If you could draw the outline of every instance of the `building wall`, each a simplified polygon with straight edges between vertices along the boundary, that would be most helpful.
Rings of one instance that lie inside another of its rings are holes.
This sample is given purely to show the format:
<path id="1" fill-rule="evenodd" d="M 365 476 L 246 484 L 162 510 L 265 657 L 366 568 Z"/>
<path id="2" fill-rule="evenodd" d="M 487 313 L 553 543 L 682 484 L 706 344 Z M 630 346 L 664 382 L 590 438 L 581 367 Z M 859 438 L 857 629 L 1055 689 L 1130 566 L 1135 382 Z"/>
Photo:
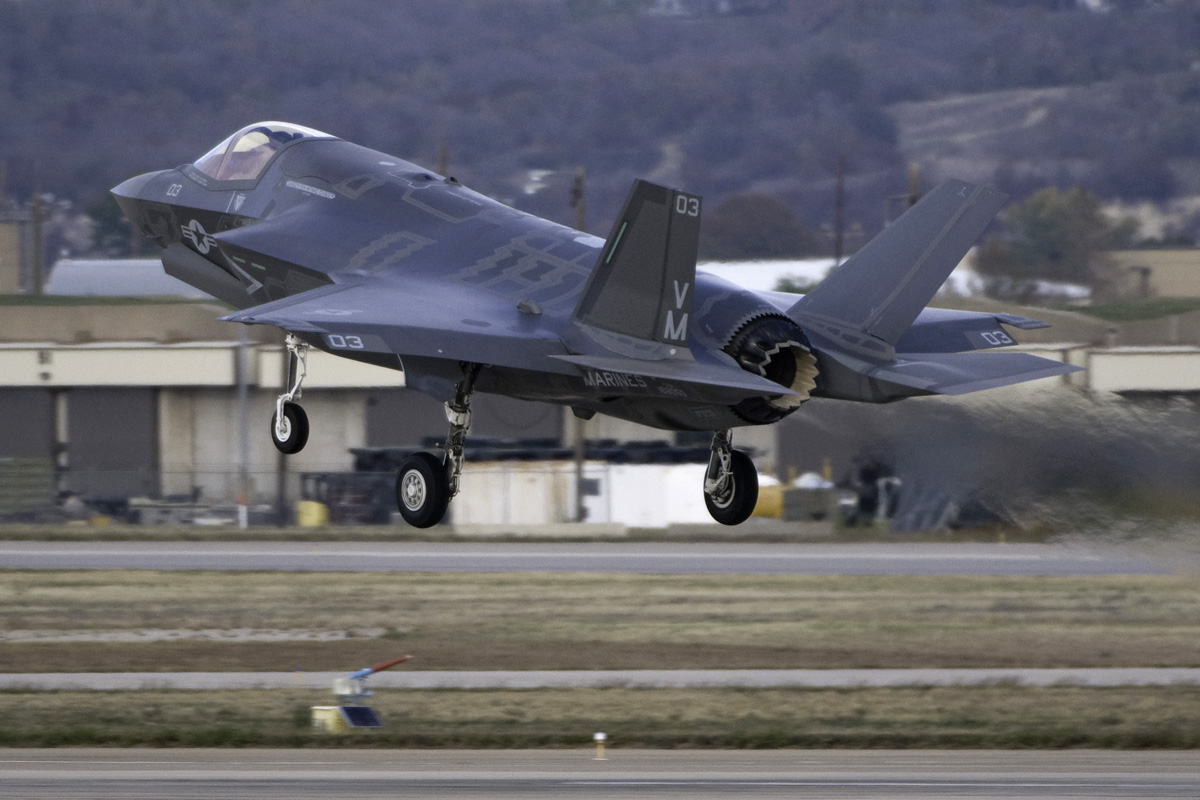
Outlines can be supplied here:
<path id="1" fill-rule="evenodd" d="M 21 292 L 21 282 L 23 258 L 23 227 L 29 223 L 7 220 L 0 220 L 0 294 L 15 294 Z"/>
<path id="2" fill-rule="evenodd" d="M 1086 365 L 1088 370 L 1090 384 L 1094 390 L 1102 392 L 1153 392 L 1176 393 L 1194 392 L 1200 384 L 1200 348 L 1190 347 L 1158 348 L 1120 348 L 1089 353 Z"/>
<path id="3" fill-rule="evenodd" d="M 163 494 L 185 495 L 196 494 L 206 502 L 232 502 L 240 494 L 242 438 L 237 392 L 230 389 L 163 389 L 158 404 L 165 418 L 159 434 L 159 457 L 163 471 Z M 247 497 L 251 502 L 273 504 L 278 496 L 280 469 L 282 465 L 287 496 L 296 499 L 302 472 L 349 471 L 354 467 L 350 449 L 366 446 L 366 399 L 362 392 L 343 390 L 304 392 L 303 403 L 311 425 L 309 443 L 302 452 L 285 458 L 276 450 L 269 435 L 276 397 L 273 391 L 256 390 L 249 393 L 245 444 L 248 478 Z"/>
<path id="4" fill-rule="evenodd" d="M 119 343 L 142 342 L 204 342 L 237 340 L 239 325 L 216 319 L 229 311 L 226 307 L 208 303 L 181 303 L 173 302 L 115 305 L 101 301 L 59 306 L 6 306 L 0 314 L 0 343 L 37 342 L 80 343 L 97 341 Z M 281 341 L 282 337 L 276 329 L 263 326 L 247 326 L 251 341 Z"/>
<path id="5" fill-rule="evenodd" d="M 1130 297 L 1138 297 L 1144 287 L 1150 291 L 1147 296 L 1165 298 L 1200 297 L 1200 249 L 1179 249 L 1175 250 L 1146 250 L 1116 251 L 1109 254 L 1119 271 L 1119 277 L 1122 282 L 1122 295 Z M 1150 269 L 1143 287 L 1140 269 Z"/>
<path id="6" fill-rule="evenodd" d="M 450 520 L 455 526 L 478 525 L 491 528 L 498 525 L 526 526 L 562 523 L 575 519 L 575 468 L 573 462 L 513 462 L 468 464 L 463 477 L 464 489 L 451 505 Z M 654 465 L 589 463 L 584 466 L 584 478 L 593 484 L 595 492 L 583 498 L 587 520 L 594 523 L 614 523 L 634 527 L 664 527 L 670 524 L 703 524 L 712 522 L 704 502 L 702 490 L 705 468 L 702 464 Z"/>
<path id="7" fill-rule="evenodd" d="M 196 404 L 196 390 L 163 389 L 157 392 L 158 452 L 161 474 L 161 490 L 164 497 L 190 498 L 197 484 L 195 476 L 196 427 L 194 423 Z"/>

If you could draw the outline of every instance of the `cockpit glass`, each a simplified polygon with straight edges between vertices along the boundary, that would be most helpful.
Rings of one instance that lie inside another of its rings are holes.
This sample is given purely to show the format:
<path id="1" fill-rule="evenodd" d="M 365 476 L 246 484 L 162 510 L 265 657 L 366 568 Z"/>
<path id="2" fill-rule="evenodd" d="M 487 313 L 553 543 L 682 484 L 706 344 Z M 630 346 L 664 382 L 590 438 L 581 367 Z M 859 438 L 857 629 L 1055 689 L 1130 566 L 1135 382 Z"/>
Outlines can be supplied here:
<path id="1" fill-rule="evenodd" d="M 246 127 L 219 144 L 193 164 L 198 170 L 213 179 L 223 181 L 256 180 L 276 153 L 285 146 L 301 139 L 320 138 L 334 138 L 327 134 L 302 126 L 280 122 L 263 122 Z"/>

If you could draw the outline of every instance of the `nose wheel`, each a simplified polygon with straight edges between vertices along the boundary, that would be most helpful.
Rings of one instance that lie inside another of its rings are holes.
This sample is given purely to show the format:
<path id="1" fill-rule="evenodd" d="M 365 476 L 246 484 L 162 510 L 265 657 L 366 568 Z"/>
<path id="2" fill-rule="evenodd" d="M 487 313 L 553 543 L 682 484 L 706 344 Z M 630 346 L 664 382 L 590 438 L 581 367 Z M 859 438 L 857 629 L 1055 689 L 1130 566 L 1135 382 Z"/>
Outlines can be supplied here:
<path id="1" fill-rule="evenodd" d="M 301 398 L 301 386 L 306 373 L 306 357 L 309 346 L 292 334 L 288 334 L 285 340 L 288 362 L 287 391 L 278 397 L 271 427 L 272 440 L 276 448 L 281 452 L 288 455 L 300 452 L 307 442 L 309 434 L 309 421 L 306 413 L 300 405 L 293 401 Z"/>
<path id="2" fill-rule="evenodd" d="M 282 404 L 282 416 L 278 412 L 273 416 L 271 433 L 273 443 L 278 450 L 285 454 L 293 454 L 301 451 L 307 442 L 309 434 L 309 422 L 306 412 L 298 403 L 286 402 Z"/>
<path id="3" fill-rule="evenodd" d="M 705 506 L 715 521 L 725 525 L 737 525 L 748 519 L 757 504 L 758 492 L 758 475 L 752 460 L 746 453 L 732 449 L 730 431 L 717 431 L 714 435 L 710 460 L 704 483 Z"/>

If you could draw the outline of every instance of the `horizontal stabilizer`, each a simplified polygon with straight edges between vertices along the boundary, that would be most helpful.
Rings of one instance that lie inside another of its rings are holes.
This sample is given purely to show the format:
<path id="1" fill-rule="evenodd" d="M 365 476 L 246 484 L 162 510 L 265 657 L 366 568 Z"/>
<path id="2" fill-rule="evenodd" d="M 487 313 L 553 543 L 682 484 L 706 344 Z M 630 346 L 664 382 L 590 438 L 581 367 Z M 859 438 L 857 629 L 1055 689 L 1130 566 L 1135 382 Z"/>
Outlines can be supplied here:
<path id="1" fill-rule="evenodd" d="M 1011 346 L 1017 344 L 1003 326 L 1010 326 L 1024 330 L 1028 330 L 1049 327 L 1046 323 L 1020 316 L 1004 313 L 979 312 L 934 308 L 925 308 L 896 344 L 896 349 L 904 353 L 951 353 Z"/>
<path id="2" fill-rule="evenodd" d="M 866 369 L 863 373 L 869 377 L 933 394 L 956 395 L 1080 371 L 1078 367 L 1024 353 L 978 353 L 899 354 L 894 364 Z"/>
<path id="3" fill-rule="evenodd" d="M 700 225 L 701 198 L 636 179 L 590 274 L 573 315 L 573 320 L 584 328 L 644 342 L 655 342 L 665 347 L 686 348 L 694 284 Z M 603 344 L 618 341 L 612 337 L 592 337 Z"/>
<path id="4" fill-rule="evenodd" d="M 641 376 L 651 378 L 734 390 L 745 397 L 791 395 L 795 393 L 781 385 L 732 365 L 724 366 L 719 364 L 690 361 L 660 360 L 652 361 L 619 357 L 582 355 L 558 355 L 555 359 L 598 371 Z"/>
<path id="5" fill-rule="evenodd" d="M 787 312 L 800 322 L 804 317 L 840 324 L 893 346 L 897 343 L 1003 205 L 1008 196 L 989 189 L 954 180 L 941 184 L 845 262 Z"/>
<path id="6" fill-rule="evenodd" d="M 1019 315 L 1008 313 L 997 313 L 993 315 L 998 321 L 1022 330 L 1029 330 L 1044 329 L 1052 326 L 1048 323 Z"/>

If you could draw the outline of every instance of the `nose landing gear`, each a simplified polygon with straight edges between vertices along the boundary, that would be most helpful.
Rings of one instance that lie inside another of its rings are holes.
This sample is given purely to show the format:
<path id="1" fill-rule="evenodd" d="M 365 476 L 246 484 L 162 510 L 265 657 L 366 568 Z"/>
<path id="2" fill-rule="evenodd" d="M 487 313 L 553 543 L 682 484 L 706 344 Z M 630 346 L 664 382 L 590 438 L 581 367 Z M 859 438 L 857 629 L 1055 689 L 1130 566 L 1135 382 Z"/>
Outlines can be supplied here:
<path id="1" fill-rule="evenodd" d="M 277 398 L 275 414 L 272 419 L 271 431 L 273 444 L 280 452 L 291 455 L 300 452 L 307 442 L 309 434 L 309 421 L 306 413 L 298 403 L 293 402 L 301 397 L 301 386 L 306 373 L 306 358 L 309 346 L 292 334 L 288 334 L 285 340 L 288 362 L 287 391 Z"/>
<path id="2" fill-rule="evenodd" d="M 704 483 L 705 505 L 715 521 L 725 525 L 737 525 L 745 521 L 754 510 L 758 496 L 758 480 L 757 471 L 750 457 L 744 452 L 732 449 L 730 430 L 714 432 L 711 455 Z"/>

